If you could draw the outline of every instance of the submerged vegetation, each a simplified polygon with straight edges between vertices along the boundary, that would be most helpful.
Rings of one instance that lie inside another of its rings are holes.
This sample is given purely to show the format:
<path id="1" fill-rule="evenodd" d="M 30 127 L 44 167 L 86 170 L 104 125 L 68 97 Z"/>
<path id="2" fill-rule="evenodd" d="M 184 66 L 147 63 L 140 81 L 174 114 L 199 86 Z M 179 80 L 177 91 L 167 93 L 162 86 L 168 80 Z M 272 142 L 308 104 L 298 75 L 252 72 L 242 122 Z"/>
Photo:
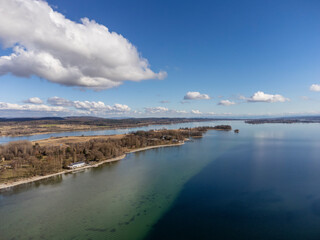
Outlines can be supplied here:
<path id="1" fill-rule="evenodd" d="M 6 182 L 29 177 L 42 176 L 62 171 L 71 164 L 77 162 L 84 162 L 89 165 L 109 159 L 115 158 L 133 150 L 147 147 L 181 143 L 186 139 L 192 137 L 201 137 L 208 129 L 221 130 L 231 130 L 231 126 L 227 125 L 221 125 L 214 127 L 208 127 L 186 128 L 175 130 L 161 130 L 139 131 L 124 135 L 83 137 L 77 137 L 77 141 L 72 141 L 68 142 L 68 138 L 54 138 L 55 142 L 60 144 L 42 144 L 43 141 L 34 142 L 26 141 L 11 142 L 5 145 L 0 146 L 0 183 Z"/>

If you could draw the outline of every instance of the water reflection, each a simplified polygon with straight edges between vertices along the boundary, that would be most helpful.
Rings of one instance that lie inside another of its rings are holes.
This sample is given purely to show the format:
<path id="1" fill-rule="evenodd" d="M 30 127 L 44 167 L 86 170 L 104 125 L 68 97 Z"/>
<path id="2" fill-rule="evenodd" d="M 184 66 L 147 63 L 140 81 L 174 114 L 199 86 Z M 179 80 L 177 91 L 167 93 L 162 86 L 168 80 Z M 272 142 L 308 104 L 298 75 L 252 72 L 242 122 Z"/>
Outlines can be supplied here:
<path id="1" fill-rule="evenodd" d="M 41 184 L 37 187 L 29 187 L 28 190 L 22 191 L 18 194 L 2 195 L 0 202 L 0 215 L 5 218 L 0 218 L 0 231 L 8 239 L 15 237 L 19 239 L 39 238 L 50 239 L 142 239 L 150 230 L 153 225 L 168 209 L 183 186 L 191 177 L 196 174 L 211 161 L 229 148 L 229 144 L 220 142 L 233 133 L 228 134 L 221 132 L 209 132 L 204 139 L 199 139 L 181 146 L 155 149 L 136 153 L 128 154 L 126 158 L 114 164 L 109 164 L 74 174 L 62 175 L 62 183 L 45 185 Z M 28 219 L 22 222 L 18 219 Z M 220 141 L 211 141 L 218 138 Z"/>
<path id="2" fill-rule="evenodd" d="M 259 239 L 263 240 L 272 239 L 319 239 L 320 233 L 320 193 L 318 185 L 320 178 L 320 166 L 319 161 L 320 149 L 318 148 L 320 141 L 319 135 L 320 131 L 316 125 L 285 126 L 279 135 L 276 125 L 273 134 L 272 125 L 265 126 L 254 126 L 254 131 L 261 132 L 257 135 L 251 130 L 252 135 L 246 133 L 239 137 L 242 141 L 238 146 L 211 163 L 185 185 L 183 190 L 168 213 L 160 219 L 147 239 L 231 239 L 238 240 Z"/>
<path id="3" fill-rule="evenodd" d="M 63 175 L 44 184 L 40 182 L 21 188 L 14 188 L 11 193 L 0 194 L 0 234 L 5 239 L 136 239 L 144 239 L 151 230 L 150 239 L 288 239 L 317 239 L 320 235 L 319 209 L 320 203 L 320 160 L 320 130 L 316 125 L 284 126 L 283 135 L 271 134 L 267 137 L 255 137 L 255 131 L 266 132 L 273 131 L 278 132 L 279 126 L 262 125 L 256 126 L 235 123 L 232 127 L 240 129 L 240 133 L 213 131 L 209 131 L 203 139 L 197 139 L 182 146 L 155 149 L 131 154 L 121 161 L 97 167 L 73 174 Z"/>

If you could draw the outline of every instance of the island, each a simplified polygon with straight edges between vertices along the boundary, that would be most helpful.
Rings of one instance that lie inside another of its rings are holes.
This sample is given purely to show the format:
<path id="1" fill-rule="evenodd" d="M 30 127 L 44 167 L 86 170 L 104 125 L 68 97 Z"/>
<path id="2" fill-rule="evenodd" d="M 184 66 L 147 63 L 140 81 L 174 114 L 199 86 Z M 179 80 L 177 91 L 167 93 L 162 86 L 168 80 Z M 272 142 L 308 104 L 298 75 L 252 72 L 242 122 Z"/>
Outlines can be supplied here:
<path id="1" fill-rule="evenodd" d="M 21 141 L 11 142 L 5 145 L 0 145 L 0 189 L 53 176 L 59 174 L 70 172 L 75 170 L 98 166 L 104 163 L 118 161 L 124 158 L 127 153 L 146 150 L 153 148 L 175 146 L 182 145 L 187 139 L 201 137 L 209 130 L 217 130 L 230 131 L 232 128 L 228 125 L 220 125 L 213 127 L 182 128 L 174 130 L 160 129 L 162 130 L 138 131 L 127 134 L 114 135 L 94 136 L 60 137 L 56 137 L 32 142 L 28 141 Z"/>

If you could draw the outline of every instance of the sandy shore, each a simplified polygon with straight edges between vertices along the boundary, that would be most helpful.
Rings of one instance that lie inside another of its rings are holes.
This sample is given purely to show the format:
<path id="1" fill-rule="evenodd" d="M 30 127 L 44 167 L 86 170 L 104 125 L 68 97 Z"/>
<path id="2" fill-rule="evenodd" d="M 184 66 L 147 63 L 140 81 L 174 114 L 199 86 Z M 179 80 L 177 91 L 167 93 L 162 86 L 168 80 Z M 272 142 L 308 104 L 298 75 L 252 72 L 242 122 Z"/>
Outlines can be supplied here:
<path id="1" fill-rule="evenodd" d="M 136 149 L 129 151 L 124 154 L 120 156 L 102 161 L 95 164 L 85 166 L 70 170 L 65 170 L 60 172 L 47 175 L 43 176 L 37 176 L 29 178 L 26 178 L 12 182 L 0 184 L 0 190 L 1 190 L 5 189 L 24 184 L 41 180 L 59 175 L 69 173 L 75 173 L 79 171 L 80 170 L 86 169 L 94 167 L 98 167 L 98 166 L 106 163 L 115 162 L 124 159 L 126 156 L 126 154 L 133 153 L 147 150 L 156 148 L 167 147 L 179 146 L 184 144 L 184 142 L 181 143 L 173 144 L 162 145 L 152 146 Z"/>

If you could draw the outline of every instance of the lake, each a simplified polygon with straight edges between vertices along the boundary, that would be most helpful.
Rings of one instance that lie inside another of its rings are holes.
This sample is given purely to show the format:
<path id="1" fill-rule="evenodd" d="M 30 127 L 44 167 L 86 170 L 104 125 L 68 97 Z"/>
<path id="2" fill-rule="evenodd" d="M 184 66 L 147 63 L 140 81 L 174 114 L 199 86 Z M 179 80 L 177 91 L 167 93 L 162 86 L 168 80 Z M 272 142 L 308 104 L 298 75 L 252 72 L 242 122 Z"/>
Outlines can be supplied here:
<path id="1" fill-rule="evenodd" d="M 217 131 L 208 131 L 202 139 L 196 139 L 181 146 L 154 149 L 141 152 L 128 154 L 126 158 L 116 163 L 108 164 L 76 173 L 64 175 L 14 188 L 0 194 L 0 239 L 227 239 L 320 239 L 320 131 L 319 124 L 296 124 L 288 125 L 282 124 L 248 125 L 241 122 L 231 122 L 232 128 L 240 128 L 240 133 Z"/>

